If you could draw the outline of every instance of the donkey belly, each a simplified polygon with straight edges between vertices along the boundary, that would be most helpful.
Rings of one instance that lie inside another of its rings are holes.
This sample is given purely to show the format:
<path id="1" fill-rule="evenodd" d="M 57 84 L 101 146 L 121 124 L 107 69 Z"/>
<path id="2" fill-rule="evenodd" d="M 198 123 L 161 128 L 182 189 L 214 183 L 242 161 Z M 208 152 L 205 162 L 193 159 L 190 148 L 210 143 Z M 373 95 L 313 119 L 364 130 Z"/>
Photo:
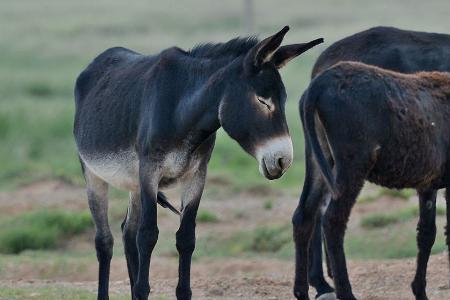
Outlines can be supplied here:
<path id="1" fill-rule="evenodd" d="M 444 158 L 439 152 L 432 149 L 426 149 L 430 151 L 424 151 L 425 149 L 419 149 L 412 147 L 412 151 L 407 151 L 408 147 L 400 147 L 395 150 L 390 151 L 381 156 L 368 176 L 368 180 L 374 183 L 390 188 L 428 188 L 440 184 L 443 174 L 443 167 L 445 162 Z"/>
<path id="2" fill-rule="evenodd" d="M 130 150 L 115 153 L 95 154 L 83 153 L 79 153 L 82 160 L 87 168 L 93 173 L 109 184 L 117 188 L 132 191 L 137 191 L 139 187 L 138 174 L 139 174 L 138 167 L 139 165 L 137 152 Z"/>
<path id="3" fill-rule="evenodd" d="M 93 173 L 109 184 L 117 188 L 132 191 L 138 191 L 139 187 L 139 162 L 137 152 L 130 150 L 116 153 L 96 154 L 92 154 L 79 152 L 81 158 L 86 167 Z M 199 168 L 201 159 L 197 156 L 191 157 L 185 152 L 177 151 L 168 153 L 161 163 L 162 173 L 158 188 L 163 189 L 170 188 L 179 183 L 183 183 L 190 179 L 195 171 Z"/>

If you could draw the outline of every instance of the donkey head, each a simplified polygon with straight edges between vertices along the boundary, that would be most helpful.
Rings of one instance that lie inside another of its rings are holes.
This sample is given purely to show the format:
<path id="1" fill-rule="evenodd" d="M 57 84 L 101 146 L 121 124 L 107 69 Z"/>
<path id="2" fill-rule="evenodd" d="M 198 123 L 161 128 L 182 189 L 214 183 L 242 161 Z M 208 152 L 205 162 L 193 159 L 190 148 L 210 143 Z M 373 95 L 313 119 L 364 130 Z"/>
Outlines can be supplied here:
<path id="1" fill-rule="evenodd" d="M 292 59 L 323 41 L 319 39 L 305 44 L 297 44 L 280 47 L 284 36 L 290 27 L 286 26 L 276 34 L 263 40 L 250 49 L 247 54 L 236 60 L 233 70 L 227 79 L 228 84 L 219 107 L 219 120 L 225 131 L 243 147 L 247 152 L 258 160 L 260 173 L 270 180 L 280 178 L 291 164 L 293 159 L 293 147 L 286 120 L 285 111 L 286 91 L 278 70 Z"/>

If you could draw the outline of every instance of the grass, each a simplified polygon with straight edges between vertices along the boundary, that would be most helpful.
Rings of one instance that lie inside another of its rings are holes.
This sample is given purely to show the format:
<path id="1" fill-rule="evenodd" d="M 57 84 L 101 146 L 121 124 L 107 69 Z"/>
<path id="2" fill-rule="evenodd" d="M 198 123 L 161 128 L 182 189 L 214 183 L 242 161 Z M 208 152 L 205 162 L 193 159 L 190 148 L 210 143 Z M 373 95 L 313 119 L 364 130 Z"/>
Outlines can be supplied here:
<path id="1" fill-rule="evenodd" d="M 73 86 L 76 76 L 90 61 L 93 57 L 108 47 L 122 45 L 144 53 L 156 53 L 165 48 L 175 45 L 187 49 L 200 42 L 211 41 L 215 42 L 227 40 L 239 35 L 246 35 L 242 25 L 242 0 L 233 0 L 211 6 L 204 0 L 192 0 L 174 5 L 161 1 L 135 0 L 131 6 L 121 1 L 98 1 L 94 8 L 88 0 L 58 2 L 47 0 L 37 2 L 28 0 L 24 7 L 13 1 L 1 0 L 0 25 L 1 52 L 0 65 L 0 137 L 4 146 L 0 150 L 0 189 L 13 188 L 19 184 L 42 178 L 61 177 L 82 183 L 81 174 L 71 131 L 74 108 L 73 101 Z M 311 67 L 320 52 L 337 39 L 374 25 L 385 24 L 414 29 L 445 32 L 450 22 L 447 16 L 448 2 L 444 0 L 431 3 L 415 0 L 407 5 L 415 8 L 399 15 L 398 11 L 404 12 L 406 2 L 382 0 L 376 3 L 365 1 L 363 6 L 359 1 L 346 1 L 337 7 L 334 0 L 327 0 L 305 6 L 298 1 L 288 0 L 277 2 L 263 0 L 255 3 L 255 30 L 263 37 L 274 32 L 288 23 L 292 28 L 285 39 L 287 43 L 304 42 L 321 36 L 325 38 L 326 43 L 315 48 L 289 64 L 281 71 L 288 93 L 287 116 L 294 142 L 294 163 L 283 179 L 268 183 L 259 173 L 256 161 L 245 152 L 221 130 L 218 135 L 216 148 L 210 163 L 209 174 L 228 178 L 232 185 L 240 187 L 262 184 L 281 189 L 296 189 L 301 185 L 304 175 L 303 152 L 303 139 L 298 115 L 297 102 L 308 83 Z M 420 11 L 434 11 L 433 15 L 423 16 Z M 190 7 L 200 8 L 194 11 Z"/>
<path id="2" fill-rule="evenodd" d="M 0 252 L 17 254 L 25 250 L 50 249 L 55 248 L 65 239 L 70 236 L 80 233 L 93 226 L 92 218 L 88 213 L 68 212 L 60 210 L 39 210 L 41 211 L 30 212 L 4 220 L 0 224 Z"/>
<path id="3" fill-rule="evenodd" d="M 208 256 L 250 256 L 254 255 L 273 256 L 279 256 L 279 253 L 288 245 L 292 244 L 292 235 L 290 225 L 278 225 L 268 225 L 248 230 L 237 231 L 230 236 L 223 236 L 217 235 L 200 238 L 199 237 L 194 255 L 197 258 Z"/>
<path id="4" fill-rule="evenodd" d="M 397 189 L 379 188 L 376 193 L 369 194 L 362 196 L 358 197 L 357 201 L 362 204 L 365 203 L 369 203 L 373 202 L 379 198 L 382 197 L 396 198 L 399 199 L 407 200 L 416 194 L 415 190 L 411 189 L 403 189 L 399 190 Z"/>
<path id="5" fill-rule="evenodd" d="M 225 257 L 229 256 L 252 257 L 273 257 L 282 259 L 293 260 L 295 248 L 292 239 L 292 229 L 290 224 L 270 224 L 264 226 L 251 229 L 243 230 L 236 232 L 230 236 L 212 236 L 202 237 L 198 239 L 196 249 L 194 255 L 196 259 L 204 257 Z M 360 229 L 348 231 L 345 238 L 345 252 L 348 258 L 353 259 L 388 259 L 414 257 L 417 253 L 415 224 L 414 220 L 405 217 L 403 222 L 392 224 L 394 226 L 388 227 L 373 227 L 369 229 L 362 227 Z M 444 233 L 439 230 L 432 251 L 433 254 L 446 250 Z M 401 214 L 409 217 L 415 213 L 414 209 L 409 209 L 401 212 Z M 441 227 L 445 226 L 444 218 L 438 218 L 437 225 Z M 439 216 L 442 216 L 442 210 L 440 210 Z"/>
<path id="6" fill-rule="evenodd" d="M 388 259 L 414 257 L 417 255 L 416 232 L 416 222 L 412 220 L 398 223 L 393 226 L 353 232 L 349 231 L 345 239 L 345 247 L 346 255 L 353 259 Z M 432 254 L 440 253 L 446 249 L 445 238 L 442 230 L 438 231 L 436 240 L 432 249 Z M 439 220 L 438 227 L 442 228 L 444 224 L 443 220 Z"/>
<path id="7" fill-rule="evenodd" d="M 196 220 L 200 223 L 215 223 L 219 222 L 219 219 L 216 214 L 210 211 L 203 209 L 199 209 Z"/>
<path id="8" fill-rule="evenodd" d="M 13 189 L 18 185 L 39 179 L 61 177 L 76 183 L 83 183 L 71 131 L 74 111 L 73 86 L 76 76 L 98 53 L 111 46 L 121 45 L 149 54 L 174 45 L 187 49 L 200 42 L 209 41 L 220 42 L 245 34 L 241 23 L 242 0 L 221 1 L 211 5 L 205 0 L 192 0 L 180 2 L 135 0 L 131 6 L 127 1 L 111 0 L 99 0 L 93 5 L 89 0 L 69 1 L 33 0 L 15 1 L 0 0 L 0 99 L 0 190 Z M 219 130 L 215 149 L 209 165 L 208 176 L 226 182 L 227 194 L 254 186 L 298 191 L 304 179 L 303 137 L 298 114 L 297 102 L 309 81 L 310 70 L 319 53 L 337 39 L 380 24 L 425 31 L 447 32 L 450 24 L 448 1 L 391 0 L 369 1 L 345 0 L 336 5 L 336 0 L 315 1 L 306 5 L 300 1 L 288 0 L 274 1 L 256 1 L 255 31 L 263 37 L 276 31 L 286 24 L 292 25 L 285 43 L 298 43 L 324 36 L 325 43 L 313 49 L 287 65 L 281 72 L 288 94 L 286 113 L 294 145 L 294 162 L 288 172 L 279 180 L 268 182 L 259 174 L 257 162 L 240 148 L 223 130 Z M 294 253 L 290 224 L 268 225 L 255 228 L 241 228 L 237 233 L 199 237 L 194 257 L 223 256 L 272 256 L 292 260 Z M 346 252 L 349 258 L 393 258 L 408 257 L 416 255 L 414 214 L 402 212 L 388 218 L 389 227 L 358 228 L 356 232 L 349 230 L 346 239 Z M 77 232 L 78 225 L 56 226 L 49 222 L 46 213 L 30 222 L 22 216 L 15 221 L 10 218 L 0 221 L 0 245 L 8 244 L 6 252 L 19 252 L 26 248 L 54 248 L 60 245 L 61 240 Z M 64 276 L 67 269 L 81 273 L 88 264 L 96 264 L 93 242 L 88 254 L 79 254 L 74 250 L 27 250 L 18 255 L 0 254 L 0 266 L 26 264 L 38 267 L 45 262 L 40 278 L 50 278 L 50 273 Z M 0 287 L 0 296 L 19 299 L 29 299 L 32 292 L 40 293 L 32 299 L 95 299 L 94 294 L 82 290 L 44 287 L 31 290 Z M 127 201 L 122 201 L 111 209 L 113 228 L 119 229 Z M 384 190 L 367 201 L 372 201 L 382 194 L 403 198 L 409 197 L 408 193 Z M 444 250 L 443 237 L 438 235 L 433 253 Z M 245 210 L 236 211 L 236 219 L 248 218 Z M 166 241 L 172 252 L 175 244 L 173 238 Z M 120 241 L 115 248 L 115 255 L 122 252 Z M 214 185 L 208 184 L 206 194 L 213 193 Z M 81 223 L 88 227 L 87 217 L 83 216 Z M 67 219 L 63 217 L 56 222 L 64 225 Z M 267 201 L 263 205 L 268 211 L 272 205 Z M 77 213 L 68 219 L 73 220 L 81 216 Z M 119 295 L 112 299 L 129 299 Z M 215 217 L 202 217 L 209 221 Z M 422 14 L 430 10 L 434 14 Z M 1 273 L 3 279 L 8 274 Z"/>
<path id="9" fill-rule="evenodd" d="M 410 198 L 416 194 L 415 190 L 409 189 L 400 189 L 402 190 L 397 189 L 393 189 L 381 188 L 377 196 L 377 198 L 384 196 L 390 197 L 393 198 L 397 198 L 406 200 Z"/>
<path id="10" fill-rule="evenodd" d="M 62 286 L 48 286 L 28 288 L 29 287 L 22 288 L 18 288 L 4 287 L 0 286 L 0 300 L 26 300 L 30 299 L 39 300 L 92 300 L 96 299 L 96 294 L 85 290 L 80 288 L 70 288 Z M 129 295 L 110 295 L 110 300 L 122 300 L 129 299 Z M 164 297 L 160 296 L 153 296 L 152 299 L 159 300 L 170 300 L 171 298 Z"/>
<path id="11" fill-rule="evenodd" d="M 273 207 L 273 201 L 271 199 L 267 199 L 264 201 L 263 208 L 266 210 L 271 210 Z"/>
<path id="12" fill-rule="evenodd" d="M 411 208 L 404 209 L 389 213 L 372 213 L 367 215 L 362 218 L 361 222 L 361 226 L 365 228 L 378 228 L 385 227 L 389 225 L 407 221 L 412 219 L 416 219 L 419 215 L 419 210 L 418 206 L 410 207 Z M 436 212 L 437 216 L 442 216 L 446 214 L 445 209 L 441 207 L 437 207 Z"/>

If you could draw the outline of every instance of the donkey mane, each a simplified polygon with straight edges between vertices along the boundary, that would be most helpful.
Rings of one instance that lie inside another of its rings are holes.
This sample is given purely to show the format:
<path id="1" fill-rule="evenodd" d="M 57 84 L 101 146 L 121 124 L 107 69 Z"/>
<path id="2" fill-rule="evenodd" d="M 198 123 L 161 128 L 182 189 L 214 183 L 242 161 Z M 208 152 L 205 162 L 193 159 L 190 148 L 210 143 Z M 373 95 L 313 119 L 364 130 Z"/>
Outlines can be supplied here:
<path id="1" fill-rule="evenodd" d="M 220 58 L 226 56 L 239 56 L 245 54 L 253 47 L 258 43 L 258 39 L 253 36 L 248 37 L 240 37 L 236 38 L 224 43 L 207 43 L 199 44 L 192 48 L 188 53 L 190 56 L 200 58 Z"/>

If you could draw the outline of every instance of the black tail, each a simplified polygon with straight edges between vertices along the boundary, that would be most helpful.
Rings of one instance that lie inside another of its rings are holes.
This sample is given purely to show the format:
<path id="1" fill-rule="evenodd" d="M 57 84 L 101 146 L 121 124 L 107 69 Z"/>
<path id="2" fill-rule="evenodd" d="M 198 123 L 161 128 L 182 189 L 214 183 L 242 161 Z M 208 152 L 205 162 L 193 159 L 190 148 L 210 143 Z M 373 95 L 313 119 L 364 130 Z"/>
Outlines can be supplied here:
<path id="1" fill-rule="evenodd" d="M 168 199 L 162 192 L 158 192 L 157 195 L 157 203 L 161 205 L 162 207 L 170 209 L 173 212 L 178 215 L 180 215 L 180 213 L 175 207 L 171 205 Z"/>
<path id="2" fill-rule="evenodd" d="M 303 111 L 304 125 L 305 137 L 306 141 L 311 147 L 313 153 L 315 157 L 325 181 L 329 188 L 332 194 L 334 199 L 336 199 L 338 195 L 338 191 L 336 185 L 335 178 L 333 177 L 331 169 L 325 157 L 322 149 L 319 142 L 317 135 L 315 124 L 315 116 L 317 109 L 316 104 L 318 96 L 319 98 L 318 92 L 322 92 L 322 89 L 318 89 L 313 87 L 314 81 L 307 90 L 303 96 L 304 97 L 304 113 Z"/>

